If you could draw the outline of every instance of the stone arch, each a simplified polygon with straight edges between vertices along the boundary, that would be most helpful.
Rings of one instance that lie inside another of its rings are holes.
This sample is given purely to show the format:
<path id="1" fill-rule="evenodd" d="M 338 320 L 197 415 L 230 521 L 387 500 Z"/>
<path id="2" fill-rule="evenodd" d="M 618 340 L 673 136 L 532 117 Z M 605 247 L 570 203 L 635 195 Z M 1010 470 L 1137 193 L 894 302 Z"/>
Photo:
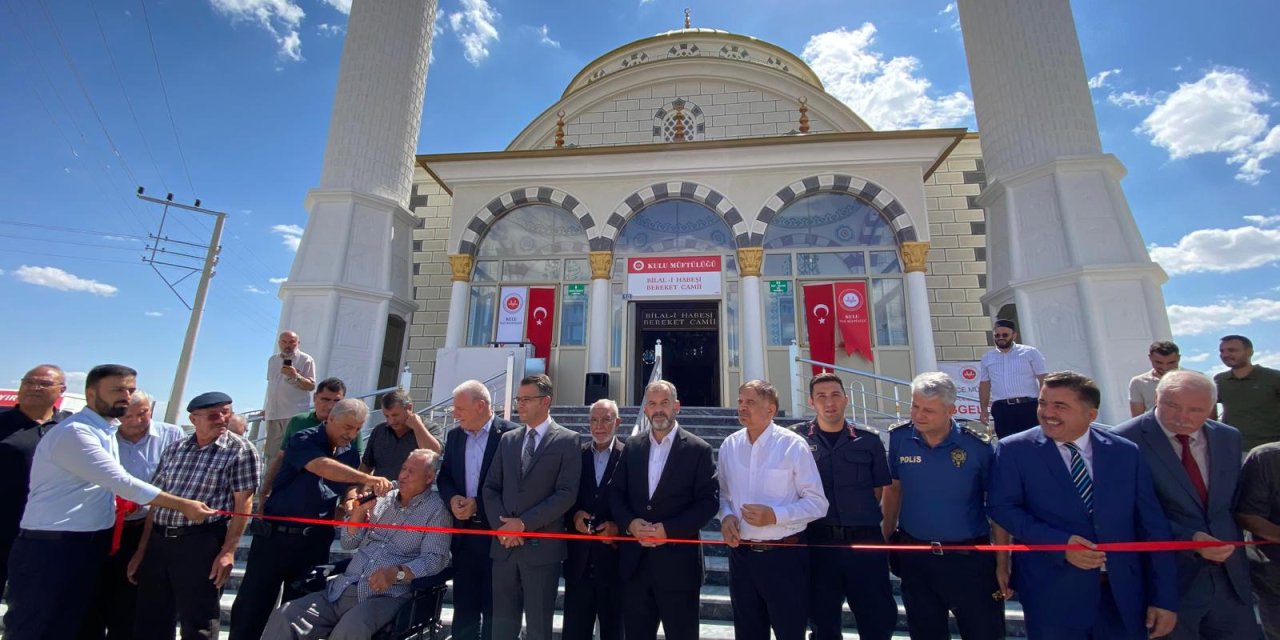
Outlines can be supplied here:
<path id="1" fill-rule="evenodd" d="M 703 205 L 716 212 L 730 228 L 738 247 L 747 246 L 745 242 L 749 236 L 748 228 L 737 208 L 724 195 L 709 187 L 697 183 L 685 181 L 672 181 L 652 185 L 640 190 L 629 196 L 615 209 L 601 229 L 598 237 L 591 240 L 593 250 L 597 250 L 596 241 L 601 240 L 601 250 L 613 250 L 615 241 L 625 224 L 641 210 L 657 202 L 674 199 L 683 199 Z"/>
<path id="2" fill-rule="evenodd" d="M 758 217 L 765 229 L 785 207 L 806 196 L 822 192 L 845 194 L 855 197 L 877 210 L 893 230 L 898 243 L 917 241 L 918 235 L 906 210 L 889 191 L 872 182 L 852 176 L 840 174 L 823 174 L 804 178 L 792 183 L 775 194 L 766 202 Z M 765 233 L 751 233 L 748 246 L 762 246 Z"/>
<path id="3" fill-rule="evenodd" d="M 593 223 L 588 210 L 578 199 L 562 190 L 549 187 L 527 187 L 512 190 L 493 199 L 469 220 L 462 234 L 459 246 L 459 254 L 476 256 L 481 240 L 496 221 L 509 212 L 520 207 L 532 204 L 545 204 L 563 209 L 571 213 L 578 221 L 588 238 L 592 236 Z M 597 243 L 594 239 L 590 241 L 592 251 L 597 249 Z"/>

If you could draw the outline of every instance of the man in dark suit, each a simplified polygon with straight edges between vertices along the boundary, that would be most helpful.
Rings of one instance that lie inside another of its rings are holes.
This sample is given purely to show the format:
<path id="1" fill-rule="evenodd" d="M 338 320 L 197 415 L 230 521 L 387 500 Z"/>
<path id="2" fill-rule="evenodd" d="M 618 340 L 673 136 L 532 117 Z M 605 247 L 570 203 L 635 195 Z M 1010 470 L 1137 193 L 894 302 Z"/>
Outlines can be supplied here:
<path id="1" fill-rule="evenodd" d="M 549 416 L 553 393 L 551 380 L 545 375 L 526 376 L 519 386 L 517 406 L 523 426 L 502 436 L 482 489 L 486 518 L 499 534 L 530 532 L 547 533 L 565 533 L 565 515 L 577 499 L 582 461 L 578 434 L 555 423 Z M 566 540 L 500 535 L 492 541 L 494 634 L 495 640 L 516 640 L 520 633 L 522 614 L 525 619 L 527 640 L 550 640 L 561 564 L 567 556 Z"/>
<path id="2" fill-rule="evenodd" d="M 988 514 L 1020 543 L 1080 546 L 1064 552 L 1038 551 L 1017 554 L 1013 562 L 1013 584 L 1023 605 L 1029 638 L 1135 640 L 1166 635 L 1174 629 L 1177 617 L 1177 574 L 1172 552 L 1128 553 L 1094 551 L 1096 543 L 1170 540 L 1171 532 L 1152 484 L 1151 473 L 1136 444 L 1090 424 L 1097 417 L 1101 394 L 1092 380 L 1074 372 L 1056 372 L 1045 377 L 1038 399 L 1039 426 L 1003 439 L 998 445 L 988 499 Z"/>
<path id="3" fill-rule="evenodd" d="M 443 460 L 437 483 L 441 497 L 452 513 L 454 528 L 485 531 L 492 528 L 484 518 L 483 497 L 480 490 L 498 446 L 502 433 L 519 428 L 516 424 L 493 415 L 490 391 L 478 380 L 468 380 L 453 390 L 454 414 L 461 428 L 450 431 L 445 439 Z M 454 571 L 453 586 L 453 637 L 458 640 L 490 640 L 492 636 L 492 562 L 490 556 L 492 540 L 489 535 L 466 534 L 452 536 L 451 547 Z"/>
<path id="4" fill-rule="evenodd" d="M 593 637 L 595 624 L 599 621 L 602 640 L 617 640 L 623 637 L 620 608 L 622 588 L 618 580 L 618 555 L 616 542 L 569 541 L 569 557 L 564 568 L 565 582 L 564 621 L 562 637 L 566 640 L 589 640 Z M 616 402 L 603 398 L 591 406 L 589 417 L 591 441 L 582 445 L 582 469 L 577 502 L 571 510 L 569 526 L 575 533 L 611 537 L 618 535 L 619 528 L 612 516 L 609 500 L 611 481 L 624 446 L 614 435 L 621 421 Z"/>
<path id="5" fill-rule="evenodd" d="M 1206 375 L 1188 370 L 1166 372 L 1157 386 L 1155 408 L 1116 427 L 1113 432 L 1136 443 L 1151 467 L 1155 490 L 1176 540 L 1239 541 L 1243 538 L 1233 514 L 1241 471 L 1242 437 L 1237 429 L 1209 418 L 1216 402 L 1216 385 Z M 1261 632 L 1255 619 L 1247 559 L 1243 548 L 1227 545 L 1177 553 L 1179 606 L 1177 625 L 1171 637 L 1176 640 L 1258 638 Z"/>
<path id="6" fill-rule="evenodd" d="M 710 444 L 678 427 L 676 419 L 680 407 L 675 386 L 663 379 L 647 385 L 643 410 L 651 425 L 649 431 L 628 438 L 614 476 L 611 503 L 614 518 L 628 534 L 642 541 L 621 543 L 619 577 L 624 585 L 623 618 L 626 637 L 630 640 L 654 640 L 660 621 L 667 640 L 697 640 L 699 632 L 699 592 L 704 576 L 702 546 L 695 544 L 665 544 L 663 540 L 699 540 L 701 530 L 715 515 L 719 507 L 719 490 Z"/>

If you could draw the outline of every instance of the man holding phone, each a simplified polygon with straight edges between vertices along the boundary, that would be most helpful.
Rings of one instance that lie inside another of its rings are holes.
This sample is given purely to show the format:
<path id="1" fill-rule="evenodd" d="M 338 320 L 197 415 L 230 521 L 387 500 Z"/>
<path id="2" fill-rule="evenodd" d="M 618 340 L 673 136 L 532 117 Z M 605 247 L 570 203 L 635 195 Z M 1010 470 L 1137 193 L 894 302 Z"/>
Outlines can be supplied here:
<path id="1" fill-rule="evenodd" d="M 267 425 L 266 440 L 263 447 L 263 458 L 270 461 L 280 449 L 289 420 L 298 413 L 307 412 L 311 403 L 310 392 L 316 388 L 315 360 L 299 349 L 300 342 L 298 334 L 290 329 L 280 333 L 278 340 L 279 351 L 268 359 L 267 376 L 268 385 L 264 407 L 264 419 Z"/>

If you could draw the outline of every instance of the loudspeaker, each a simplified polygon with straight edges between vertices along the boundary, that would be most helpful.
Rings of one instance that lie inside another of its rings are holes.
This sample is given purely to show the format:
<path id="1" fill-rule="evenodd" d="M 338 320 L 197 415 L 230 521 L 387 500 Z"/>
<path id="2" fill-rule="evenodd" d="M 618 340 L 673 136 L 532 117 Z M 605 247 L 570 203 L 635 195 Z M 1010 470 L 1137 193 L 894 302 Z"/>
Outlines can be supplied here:
<path id="1" fill-rule="evenodd" d="M 586 405 L 590 405 L 597 401 L 608 397 L 609 391 L 609 373 L 587 373 L 586 376 L 584 397 Z"/>

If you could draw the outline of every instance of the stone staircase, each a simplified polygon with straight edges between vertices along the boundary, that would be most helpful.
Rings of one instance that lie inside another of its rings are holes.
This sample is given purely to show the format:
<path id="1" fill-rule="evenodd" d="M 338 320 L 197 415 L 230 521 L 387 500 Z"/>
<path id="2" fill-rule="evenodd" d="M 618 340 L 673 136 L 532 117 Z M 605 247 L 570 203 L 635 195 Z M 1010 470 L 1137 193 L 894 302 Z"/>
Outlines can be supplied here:
<path id="1" fill-rule="evenodd" d="M 700 613 L 701 623 L 700 638 L 734 638 L 732 623 L 732 608 L 729 595 L 727 547 L 710 545 L 705 548 L 707 579 L 701 593 Z M 679 415 L 680 426 L 717 447 L 724 438 L 739 428 L 734 410 L 718 408 L 684 408 Z M 236 592 L 243 575 L 251 538 L 246 535 L 237 551 L 236 564 L 221 601 L 224 638 Z M 560 424 L 586 434 L 588 408 L 579 406 L 553 408 L 552 415 Z M 1024 638 L 1026 633 L 1020 605 L 1016 601 L 1006 604 L 1006 627 L 1009 638 Z M 895 638 L 908 638 L 905 615 L 901 602 L 898 579 L 893 577 L 893 587 L 898 606 L 898 623 Z M 637 407 L 624 407 L 622 411 L 623 425 L 619 430 L 627 433 L 634 423 L 638 411 Z M 854 618 L 846 606 L 844 612 L 845 639 L 857 639 Z M 720 540 L 719 521 L 714 519 L 703 531 L 703 539 Z M 559 588 L 555 628 L 558 637 L 562 621 L 563 585 L 562 581 Z M 443 615 L 447 635 L 452 618 L 451 594 L 447 594 Z M 344 550 L 335 542 L 331 551 L 331 561 L 351 556 Z M 780 418 L 777 423 L 787 425 L 800 421 L 795 418 Z M 952 625 L 953 637 L 958 637 L 958 631 Z"/>

